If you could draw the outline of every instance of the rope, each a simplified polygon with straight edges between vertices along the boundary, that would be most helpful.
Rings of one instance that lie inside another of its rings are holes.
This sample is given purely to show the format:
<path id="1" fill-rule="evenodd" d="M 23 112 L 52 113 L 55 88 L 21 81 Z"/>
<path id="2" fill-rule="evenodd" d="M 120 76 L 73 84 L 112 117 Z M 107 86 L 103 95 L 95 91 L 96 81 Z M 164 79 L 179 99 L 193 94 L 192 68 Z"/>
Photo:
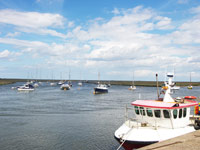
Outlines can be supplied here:
<path id="1" fill-rule="evenodd" d="M 130 128 L 132 129 L 128 129 L 130 130 L 126 132 L 121 138 L 123 138 L 123 136 L 127 134 L 126 140 L 125 138 L 123 141 L 117 149 L 118 150 L 119 150 L 126 141 L 128 137 L 128 135 L 133 128 Z"/>

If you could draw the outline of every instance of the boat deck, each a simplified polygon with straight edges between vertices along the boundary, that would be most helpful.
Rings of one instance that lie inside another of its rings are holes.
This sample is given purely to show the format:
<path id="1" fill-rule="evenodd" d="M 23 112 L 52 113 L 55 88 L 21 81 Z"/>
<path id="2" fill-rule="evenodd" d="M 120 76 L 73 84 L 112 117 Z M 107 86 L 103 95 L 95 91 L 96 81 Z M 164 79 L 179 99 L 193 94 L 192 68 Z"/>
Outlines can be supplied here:
<path id="1" fill-rule="evenodd" d="M 196 131 L 190 133 L 177 137 L 164 141 L 147 146 L 141 148 L 138 150 L 199 150 L 200 144 L 200 130 L 196 130 Z"/>

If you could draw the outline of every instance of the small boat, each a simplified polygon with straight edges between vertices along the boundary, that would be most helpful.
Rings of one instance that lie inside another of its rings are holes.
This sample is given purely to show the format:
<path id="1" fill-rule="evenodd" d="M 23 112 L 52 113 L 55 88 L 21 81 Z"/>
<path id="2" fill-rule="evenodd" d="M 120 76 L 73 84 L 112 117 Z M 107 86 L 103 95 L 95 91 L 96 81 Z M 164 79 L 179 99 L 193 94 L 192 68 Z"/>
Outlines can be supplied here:
<path id="1" fill-rule="evenodd" d="M 130 90 L 135 90 L 136 88 L 135 84 L 134 83 L 134 71 L 133 73 L 133 78 L 132 85 L 127 89 Z"/>
<path id="2" fill-rule="evenodd" d="M 82 86 L 82 82 L 78 82 L 78 86 Z"/>
<path id="3" fill-rule="evenodd" d="M 34 91 L 34 88 L 32 84 L 26 84 L 17 88 L 18 91 Z"/>
<path id="4" fill-rule="evenodd" d="M 36 81 L 33 85 L 35 88 L 39 86 L 39 85 Z"/>
<path id="5" fill-rule="evenodd" d="M 60 87 L 61 90 L 70 90 L 71 86 L 67 83 L 63 83 Z"/>
<path id="6" fill-rule="evenodd" d="M 100 84 L 99 81 L 97 87 L 94 88 L 94 92 L 93 93 L 95 94 L 108 93 L 108 89 L 106 85 L 104 84 Z"/>
<path id="7" fill-rule="evenodd" d="M 61 85 L 65 82 L 64 81 L 60 81 L 56 84 Z"/>
<path id="8" fill-rule="evenodd" d="M 190 85 L 186 88 L 191 89 L 193 89 L 193 87 L 194 86 Z"/>
<path id="9" fill-rule="evenodd" d="M 11 87 L 12 90 L 18 89 L 20 87 L 18 86 L 16 87 Z"/>
<path id="10" fill-rule="evenodd" d="M 108 89 L 106 84 L 102 84 L 99 82 L 100 81 L 100 77 L 100 73 L 98 73 L 98 79 L 99 81 L 98 81 L 97 85 L 98 86 L 94 88 L 94 90 L 93 94 L 99 94 L 104 93 L 108 93 Z"/>
<path id="11" fill-rule="evenodd" d="M 191 83 L 191 72 L 190 75 L 190 85 L 186 87 L 189 89 L 193 89 L 193 87 Z"/>
<path id="12" fill-rule="evenodd" d="M 111 87 L 111 84 L 109 83 L 105 85 L 108 87 Z"/>
<path id="13" fill-rule="evenodd" d="M 55 86 L 57 84 L 55 82 L 51 82 L 50 84 L 51 86 Z"/>
<path id="14" fill-rule="evenodd" d="M 128 88 L 130 90 L 135 90 L 136 88 L 137 87 L 133 85 Z"/>
<path id="15" fill-rule="evenodd" d="M 171 87 L 171 90 L 179 90 L 180 88 L 180 86 L 175 86 Z"/>
<path id="16" fill-rule="evenodd" d="M 122 125 L 122 126 L 117 129 L 114 134 L 115 139 L 121 144 L 119 148 L 122 146 L 127 150 L 137 149 L 138 148 L 155 143 L 173 138 L 179 136 L 195 131 L 197 129 L 194 124 L 190 119 L 190 108 L 199 105 L 194 99 L 196 97 L 190 96 L 182 98 L 180 97 L 174 99 L 171 95 L 171 85 L 173 85 L 172 80 L 173 76 L 169 75 L 168 85 L 166 83 L 167 88 L 164 92 L 163 98 L 158 97 L 158 100 L 137 100 L 131 103 L 134 108 L 130 108 L 133 115 L 126 115 L 126 121 Z M 127 116 L 135 116 L 129 118 Z"/>

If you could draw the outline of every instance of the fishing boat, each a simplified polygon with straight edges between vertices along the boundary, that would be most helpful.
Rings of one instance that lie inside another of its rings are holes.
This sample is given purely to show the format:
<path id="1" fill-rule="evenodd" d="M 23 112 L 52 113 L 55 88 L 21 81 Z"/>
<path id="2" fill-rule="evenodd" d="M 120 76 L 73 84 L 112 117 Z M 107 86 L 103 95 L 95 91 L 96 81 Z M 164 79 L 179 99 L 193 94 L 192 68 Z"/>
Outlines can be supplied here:
<path id="1" fill-rule="evenodd" d="M 94 92 L 93 93 L 95 94 L 108 93 L 108 89 L 106 85 L 105 84 L 101 84 L 99 81 L 97 87 L 94 88 Z"/>
<path id="2" fill-rule="evenodd" d="M 128 118 L 127 112 L 126 115 L 126 119 L 122 126 L 117 129 L 114 134 L 115 139 L 120 143 L 120 147 L 123 146 L 126 150 L 130 150 L 142 147 L 151 144 L 166 140 L 192 132 L 196 130 L 195 126 L 191 124 L 192 122 L 190 119 L 190 108 L 199 104 L 193 99 L 196 97 L 172 98 L 171 94 L 172 94 L 171 88 L 173 84 L 172 81 L 172 75 L 168 74 L 169 79 L 168 80 L 168 84 L 166 84 L 167 88 L 164 92 L 162 98 L 158 93 L 158 99 L 154 100 L 137 100 L 131 103 L 132 106 L 131 111 L 133 117 Z"/>
<path id="3" fill-rule="evenodd" d="M 32 84 L 26 84 L 17 88 L 18 91 L 34 91 L 34 88 Z"/>

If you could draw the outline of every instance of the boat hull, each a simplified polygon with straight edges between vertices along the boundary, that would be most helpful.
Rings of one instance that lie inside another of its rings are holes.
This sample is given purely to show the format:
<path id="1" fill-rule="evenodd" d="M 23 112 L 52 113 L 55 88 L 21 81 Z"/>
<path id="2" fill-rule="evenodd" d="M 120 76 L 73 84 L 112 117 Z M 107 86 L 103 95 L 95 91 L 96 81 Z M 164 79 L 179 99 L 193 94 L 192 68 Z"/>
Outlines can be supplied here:
<path id="1" fill-rule="evenodd" d="M 94 94 L 95 94 L 108 93 L 108 89 L 106 89 L 94 88 Z"/>
<path id="2" fill-rule="evenodd" d="M 64 90 L 70 90 L 70 87 L 62 87 L 59 89 Z"/>
<path id="3" fill-rule="evenodd" d="M 34 89 L 27 89 L 19 88 L 16 90 L 21 91 L 34 91 Z"/>
<path id="4" fill-rule="evenodd" d="M 114 134 L 115 138 L 120 144 L 123 143 L 122 145 L 126 150 L 131 150 L 135 148 L 139 148 L 142 147 L 155 143 L 165 140 L 166 140 L 179 136 L 195 131 L 195 130 L 194 126 L 191 126 L 189 125 L 185 127 L 181 128 L 175 128 L 175 129 L 163 127 L 157 127 L 146 124 L 142 124 L 134 121 L 130 121 L 128 120 L 120 127 L 116 130 Z M 123 144 L 124 139 L 125 141 Z"/>
<path id="5" fill-rule="evenodd" d="M 157 141 L 153 141 L 149 142 L 148 140 L 148 142 L 140 141 L 128 141 L 128 140 L 123 143 L 124 144 L 121 143 L 124 141 L 122 141 L 118 138 L 115 136 L 114 135 L 115 138 L 120 144 L 123 144 L 122 145 L 125 149 L 126 150 L 131 150 L 139 148 L 152 144 L 159 142 Z"/>

